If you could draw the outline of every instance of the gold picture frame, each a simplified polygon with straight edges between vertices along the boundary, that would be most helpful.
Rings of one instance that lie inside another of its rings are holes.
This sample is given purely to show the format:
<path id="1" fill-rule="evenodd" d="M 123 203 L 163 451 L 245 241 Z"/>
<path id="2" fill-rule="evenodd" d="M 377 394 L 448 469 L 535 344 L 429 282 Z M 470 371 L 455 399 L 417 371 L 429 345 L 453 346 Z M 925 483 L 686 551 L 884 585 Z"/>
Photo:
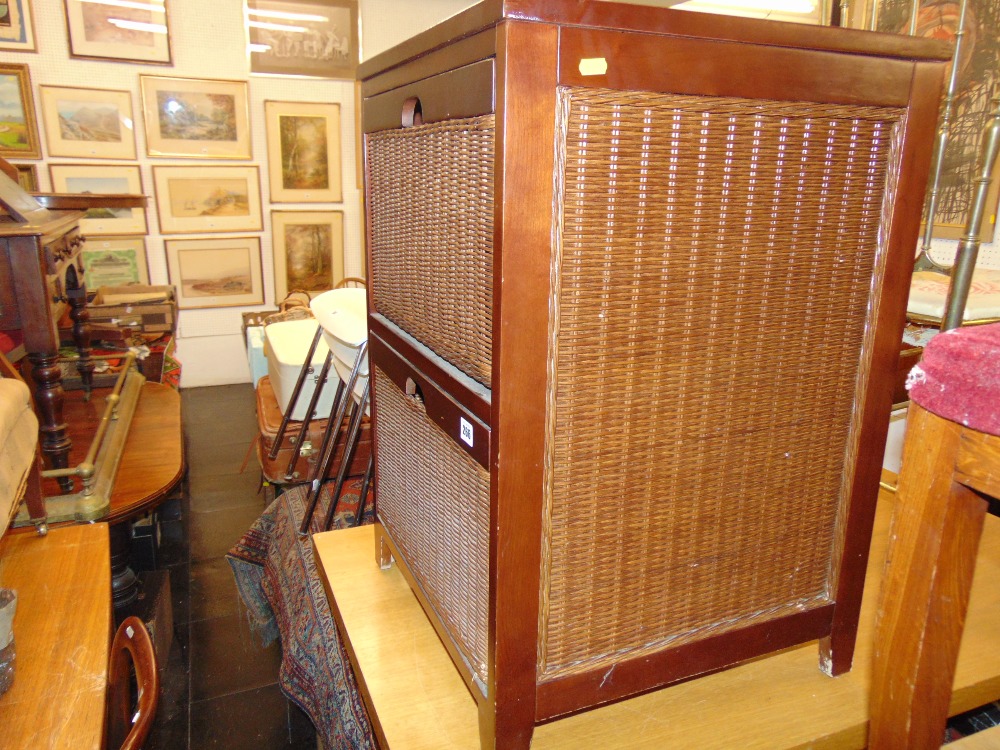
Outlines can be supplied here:
<path id="1" fill-rule="evenodd" d="M 41 85 L 38 90 L 49 156 L 62 157 L 128 160 L 136 160 L 136 150 L 131 92 L 123 90 L 98 89 Z"/>
<path id="2" fill-rule="evenodd" d="M 248 89 L 246 81 L 155 76 L 141 75 L 140 83 L 147 150 L 149 157 L 249 160 L 252 154 L 249 120 Z"/>
<path id="3" fill-rule="evenodd" d="M 17 181 L 26 192 L 40 192 L 38 177 L 37 165 L 33 164 L 15 164 L 13 165 L 17 170 Z"/>
<path id="4" fill-rule="evenodd" d="M 275 283 L 275 300 L 282 300 L 292 291 L 321 292 L 334 288 L 344 277 L 344 213 L 340 211 L 271 211 Z"/>
<path id="5" fill-rule="evenodd" d="M 260 239 L 254 235 L 237 237 L 166 240 L 165 245 L 170 283 L 175 286 L 178 309 L 192 309 L 262 305 L 264 301 Z"/>
<path id="6" fill-rule="evenodd" d="M 27 64 L 0 63 L 0 109 L 4 114 L 0 116 L 0 156 L 7 158 L 20 158 L 37 159 L 42 156 L 29 71 Z"/>
<path id="7" fill-rule="evenodd" d="M 340 120 L 340 104 L 332 103 L 264 101 L 267 142 L 270 202 L 285 203 L 339 202 L 343 200 Z"/>
<path id="8" fill-rule="evenodd" d="M 144 195 L 139 165 L 50 164 L 49 171 L 53 192 L 62 193 L 127 194 Z M 80 221 L 80 230 L 85 235 L 145 235 L 148 231 L 145 208 L 102 208 L 89 210 Z"/>
<path id="9" fill-rule="evenodd" d="M 36 51 L 31 4 L 31 0 L 7 0 L 7 17 L 4 23 L 0 23 L 0 49 L 22 51 Z"/>
<path id="10" fill-rule="evenodd" d="M 160 230 L 162 234 L 180 234 L 259 231 L 263 230 L 261 201 L 258 166 L 154 166 L 153 175 Z"/>
<path id="11" fill-rule="evenodd" d="M 341 79 L 354 80 L 359 58 L 359 15 L 358 0 L 247 0 L 245 9 L 249 44 L 250 70 L 254 74 Z"/>
<path id="12" fill-rule="evenodd" d="M 63 0 L 68 31 L 70 56 L 76 58 L 103 59 L 167 65 L 171 64 L 168 15 L 166 0 L 145 0 L 141 3 L 99 3 L 86 0 Z"/>
<path id="13" fill-rule="evenodd" d="M 132 284 L 149 284 L 145 238 L 139 235 L 131 237 L 88 237 L 80 252 L 80 258 L 84 271 L 84 281 L 89 290 L 95 290 L 102 286 L 126 286 Z"/>

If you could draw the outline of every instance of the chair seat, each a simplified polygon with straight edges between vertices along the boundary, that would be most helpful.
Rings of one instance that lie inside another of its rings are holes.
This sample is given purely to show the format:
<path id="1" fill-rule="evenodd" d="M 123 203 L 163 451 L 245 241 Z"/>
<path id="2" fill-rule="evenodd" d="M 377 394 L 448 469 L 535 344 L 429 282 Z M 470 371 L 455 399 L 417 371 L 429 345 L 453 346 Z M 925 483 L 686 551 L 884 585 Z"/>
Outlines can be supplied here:
<path id="1" fill-rule="evenodd" d="M 0 536 L 5 531 L 18 507 L 30 469 L 34 466 L 38 436 L 38 422 L 31 405 L 29 389 L 23 382 L 10 378 L 0 378 Z"/>
<path id="2" fill-rule="evenodd" d="M 944 316 L 947 296 L 951 278 L 941 273 L 922 271 L 913 273 L 907 307 L 907 313 L 912 316 L 940 321 Z M 974 273 L 967 303 L 964 310 L 963 320 L 967 322 L 990 320 L 1000 318 L 1000 270 L 977 269 Z"/>
<path id="3" fill-rule="evenodd" d="M 911 399 L 932 413 L 978 431 L 993 435 L 1000 435 L 1000 415 L 997 408 L 997 399 L 1000 392 L 1000 322 L 986 325 L 957 328 L 936 336 L 926 345 L 921 362 L 909 373 L 907 384 Z"/>

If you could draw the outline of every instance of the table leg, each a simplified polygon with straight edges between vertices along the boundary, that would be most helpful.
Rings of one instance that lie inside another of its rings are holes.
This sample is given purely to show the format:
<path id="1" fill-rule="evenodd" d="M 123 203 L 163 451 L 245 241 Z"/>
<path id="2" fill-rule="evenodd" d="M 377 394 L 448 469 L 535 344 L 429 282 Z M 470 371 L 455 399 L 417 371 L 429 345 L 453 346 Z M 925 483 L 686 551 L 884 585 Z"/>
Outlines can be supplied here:
<path id="1" fill-rule="evenodd" d="M 89 324 L 90 314 L 87 308 L 87 292 L 86 285 L 80 282 L 75 265 L 70 265 L 67 270 L 66 277 L 66 294 L 70 310 L 69 316 L 73 322 L 72 332 L 75 345 L 79 354 L 79 359 L 76 366 L 80 375 L 85 394 L 85 400 L 89 400 L 92 389 L 95 366 L 91 356 L 91 336 Z"/>
<path id="2" fill-rule="evenodd" d="M 52 469 L 68 468 L 71 443 L 63 416 L 64 393 L 61 385 L 62 379 L 61 369 L 58 360 L 58 352 L 33 352 L 26 355 L 31 365 L 31 376 L 35 386 L 34 399 L 40 422 L 41 450 Z M 71 492 L 73 488 L 73 480 L 71 476 L 58 479 L 63 492 Z"/>
<path id="3" fill-rule="evenodd" d="M 110 544 L 113 605 L 116 613 L 123 608 L 131 605 L 138 599 L 139 593 L 138 579 L 134 571 L 131 567 L 131 526 L 129 521 L 121 521 L 110 526 Z"/>

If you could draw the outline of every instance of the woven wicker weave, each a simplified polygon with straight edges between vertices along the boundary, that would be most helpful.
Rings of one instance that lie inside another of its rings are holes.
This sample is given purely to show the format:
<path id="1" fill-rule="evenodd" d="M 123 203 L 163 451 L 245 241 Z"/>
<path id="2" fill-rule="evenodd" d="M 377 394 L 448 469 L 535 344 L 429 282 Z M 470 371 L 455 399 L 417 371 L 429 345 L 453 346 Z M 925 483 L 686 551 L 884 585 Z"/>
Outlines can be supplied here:
<path id="1" fill-rule="evenodd" d="M 373 307 L 452 364 L 483 385 L 491 388 L 493 279 L 493 180 L 494 116 L 490 115 L 373 133 L 367 136 L 368 176 L 373 256 L 379 259 L 372 271 L 371 295 Z"/>
<path id="2" fill-rule="evenodd" d="M 404 395 L 380 369 L 374 368 L 377 400 L 379 440 L 376 459 L 379 480 L 377 509 L 379 518 L 402 553 L 411 572 L 419 579 L 423 590 L 473 670 L 481 680 L 486 681 L 488 609 L 489 475 L 429 419 L 419 402 Z"/>
<path id="3" fill-rule="evenodd" d="M 561 95 L 562 173 L 550 354 L 549 421 L 539 676 L 544 681 L 829 602 L 840 522 L 857 446 L 853 401 L 867 378 L 870 318 L 884 258 L 878 241 L 895 174 L 894 146 L 903 112 L 891 109 L 686 97 L 619 91 L 563 89 Z"/>

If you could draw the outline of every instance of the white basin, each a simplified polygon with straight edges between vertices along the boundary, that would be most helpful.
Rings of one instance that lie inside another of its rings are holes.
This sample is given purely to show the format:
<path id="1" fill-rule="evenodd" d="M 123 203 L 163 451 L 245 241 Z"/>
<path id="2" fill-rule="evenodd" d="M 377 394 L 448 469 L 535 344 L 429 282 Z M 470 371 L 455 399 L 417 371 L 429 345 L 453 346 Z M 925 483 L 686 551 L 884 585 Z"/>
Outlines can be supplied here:
<path id="1" fill-rule="evenodd" d="M 354 362 L 357 350 L 368 339 L 366 290 L 362 288 L 343 288 L 322 293 L 311 301 L 310 308 L 323 330 L 325 343 L 333 351 L 335 359 L 347 365 L 349 372 Z M 363 375 L 368 376 L 368 363 L 366 355 L 362 370 Z"/>
<path id="2" fill-rule="evenodd" d="M 270 324 L 264 330 L 268 373 L 280 410 L 285 413 L 317 327 L 317 323 L 313 318 Z M 291 416 L 292 420 L 301 421 L 305 418 L 308 404 L 317 384 L 323 363 L 329 350 L 327 344 L 321 338 L 311 360 L 313 371 L 305 380 Z M 338 384 L 338 379 L 335 370 L 330 368 L 313 417 L 324 418 L 328 416 Z"/>

